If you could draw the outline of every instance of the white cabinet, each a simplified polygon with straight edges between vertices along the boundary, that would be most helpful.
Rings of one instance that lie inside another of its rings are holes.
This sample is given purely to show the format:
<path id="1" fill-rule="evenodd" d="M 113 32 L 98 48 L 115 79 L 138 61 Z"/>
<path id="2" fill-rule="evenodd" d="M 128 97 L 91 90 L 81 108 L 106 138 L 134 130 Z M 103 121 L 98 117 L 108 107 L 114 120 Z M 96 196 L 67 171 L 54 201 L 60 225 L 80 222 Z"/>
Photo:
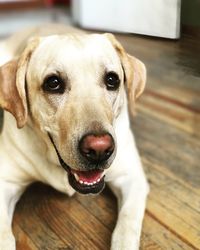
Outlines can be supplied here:
<path id="1" fill-rule="evenodd" d="M 133 33 L 156 36 L 170 38 L 174 39 L 179 38 L 180 34 L 180 14 L 181 0 L 72 0 L 73 19 L 81 26 L 87 28 L 112 31 Z"/>

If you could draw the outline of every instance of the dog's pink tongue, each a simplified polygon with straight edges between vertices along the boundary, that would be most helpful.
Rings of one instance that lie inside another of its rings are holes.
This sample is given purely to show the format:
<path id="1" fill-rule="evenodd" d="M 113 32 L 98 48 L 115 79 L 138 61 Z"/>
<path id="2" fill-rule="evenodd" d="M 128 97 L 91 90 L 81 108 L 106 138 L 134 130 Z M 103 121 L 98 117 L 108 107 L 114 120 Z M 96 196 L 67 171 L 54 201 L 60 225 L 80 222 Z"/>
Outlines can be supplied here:
<path id="1" fill-rule="evenodd" d="M 90 183 L 95 182 L 100 178 L 101 178 L 103 171 L 104 170 L 94 170 L 92 171 L 74 171 L 72 172 L 76 173 L 81 181 Z"/>

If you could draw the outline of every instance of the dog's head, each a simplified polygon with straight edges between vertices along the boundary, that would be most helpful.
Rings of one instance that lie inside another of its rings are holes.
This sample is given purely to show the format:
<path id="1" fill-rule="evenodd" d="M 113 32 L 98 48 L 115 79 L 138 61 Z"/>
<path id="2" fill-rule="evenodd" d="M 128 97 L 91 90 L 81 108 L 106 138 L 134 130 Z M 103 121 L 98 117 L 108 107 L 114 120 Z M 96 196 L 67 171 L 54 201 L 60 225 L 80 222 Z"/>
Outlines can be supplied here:
<path id="1" fill-rule="evenodd" d="M 115 156 L 117 148 L 114 128 L 116 119 L 119 115 L 124 104 L 125 88 L 127 92 L 130 112 L 133 108 L 135 99 L 142 93 L 145 83 L 145 67 L 139 60 L 127 54 L 118 41 L 110 34 L 102 35 L 86 35 L 52 36 L 34 39 L 29 44 L 20 57 L 16 60 L 9 62 L 0 68 L 0 105 L 15 116 L 19 128 L 23 127 L 27 121 L 42 134 L 43 138 L 47 141 L 48 147 L 51 152 L 56 152 L 60 163 L 68 172 L 70 184 L 76 190 L 82 193 L 98 193 L 104 186 L 104 170 L 110 166 Z"/>

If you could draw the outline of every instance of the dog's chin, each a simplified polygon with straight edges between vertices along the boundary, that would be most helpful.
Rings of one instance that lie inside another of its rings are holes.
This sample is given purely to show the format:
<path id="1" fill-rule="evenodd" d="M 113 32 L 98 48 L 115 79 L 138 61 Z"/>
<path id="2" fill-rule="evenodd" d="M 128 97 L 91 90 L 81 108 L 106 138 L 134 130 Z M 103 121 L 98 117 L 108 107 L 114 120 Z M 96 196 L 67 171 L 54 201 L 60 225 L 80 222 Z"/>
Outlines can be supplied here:
<path id="1" fill-rule="evenodd" d="M 82 171 L 72 170 L 72 169 L 68 167 L 67 171 L 68 173 L 69 182 L 73 189 L 82 194 L 96 194 L 100 193 L 103 189 L 105 185 L 104 178 L 104 171 L 102 170 L 98 170 Z"/>

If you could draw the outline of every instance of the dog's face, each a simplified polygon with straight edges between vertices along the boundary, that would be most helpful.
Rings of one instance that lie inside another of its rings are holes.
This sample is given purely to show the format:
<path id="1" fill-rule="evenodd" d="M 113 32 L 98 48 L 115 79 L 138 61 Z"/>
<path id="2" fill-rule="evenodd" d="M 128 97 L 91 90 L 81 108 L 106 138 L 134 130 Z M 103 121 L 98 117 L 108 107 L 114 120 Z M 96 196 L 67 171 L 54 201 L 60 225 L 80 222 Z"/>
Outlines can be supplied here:
<path id="1" fill-rule="evenodd" d="M 43 132 L 48 134 L 58 153 L 70 175 L 70 182 L 74 188 L 81 192 L 95 192 L 100 190 L 103 185 L 103 170 L 110 166 L 116 151 L 116 144 L 113 124 L 121 106 L 122 93 L 124 88 L 123 83 L 123 72 L 119 58 L 110 42 L 104 37 L 99 35 L 87 36 L 78 37 L 54 36 L 42 39 L 32 55 L 29 64 L 26 77 L 27 83 L 27 92 L 33 121 L 38 125 Z"/>
<path id="2" fill-rule="evenodd" d="M 4 108 L 13 113 L 16 118 L 18 123 L 18 127 L 22 127 L 26 122 L 28 114 L 30 122 L 42 132 L 44 138 L 48 138 L 49 144 L 49 148 L 55 150 L 61 165 L 67 170 L 71 186 L 76 190 L 82 193 L 98 193 L 104 186 L 104 170 L 110 166 L 115 156 L 117 148 L 116 138 L 114 129 L 116 120 L 120 112 L 123 105 L 125 94 L 125 80 L 126 82 L 126 88 L 129 92 L 128 97 L 133 101 L 142 91 L 144 87 L 144 80 L 145 74 L 143 65 L 138 60 L 127 55 L 119 43 L 110 35 L 73 35 L 69 36 L 53 36 L 36 39 L 29 45 L 19 60 L 12 63 L 1 69 L 2 82 L 7 81 L 8 73 L 12 71 L 16 73 L 14 79 L 9 79 L 10 90 L 13 85 L 13 93 L 18 96 L 14 98 L 15 106 L 14 108 L 10 97 L 5 97 L 8 95 L 2 86 L 0 97 L 0 103 Z M 16 100 L 18 104 L 16 108 Z"/>

